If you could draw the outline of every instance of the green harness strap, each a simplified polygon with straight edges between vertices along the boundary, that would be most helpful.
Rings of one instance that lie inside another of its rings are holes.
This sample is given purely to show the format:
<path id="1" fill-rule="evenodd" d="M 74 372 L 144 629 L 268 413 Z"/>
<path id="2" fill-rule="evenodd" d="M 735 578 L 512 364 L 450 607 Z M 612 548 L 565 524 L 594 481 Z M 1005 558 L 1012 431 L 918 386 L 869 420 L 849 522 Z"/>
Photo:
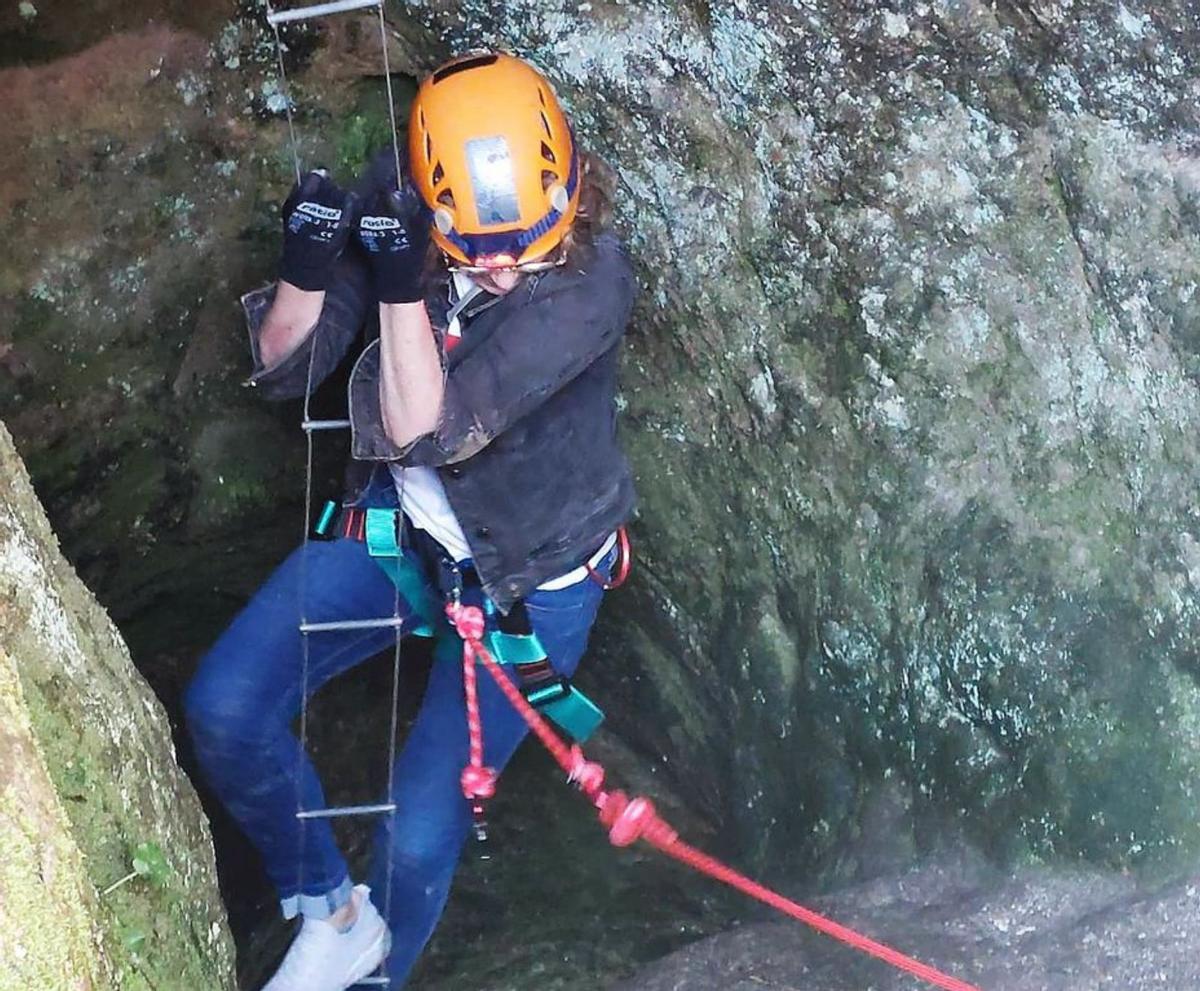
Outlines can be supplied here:
<path id="1" fill-rule="evenodd" d="M 397 510 L 382 508 L 367 508 L 365 518 L 364 531 L 368 552 L 397 588 L 399 593 L 423 622 L 409 632 L 419 636 L 436 638 L 434 653 L 435 662 L 459 663 L 462 657 L 462 641 L 438 607 L 436 596 L 416 566 L 402 551 L 397 540 Z M 603 712 L 567 681 L 530 693 L 530 700 L 577 742 L 584 742 L 603 721 Z M 493 629 L 484 634 L 483 643 L 498 663 L 505 666 L 530 664 L 549 660 L 536 634 L 512 634 Z"/>
<path id="2" fill-rule="evenodd" d="M 408 558 L 404 556 L 397 540 L 395 511 L 386 509 L 367 509 L 364 531 L 369 554 L 388 576 L 402 597 L 424 622 L 412 631 L 416 636 L 435 637 L 435 628 L 444 625 L 449 628 L 440 615 L 433 593 L 417 569 Z"/>

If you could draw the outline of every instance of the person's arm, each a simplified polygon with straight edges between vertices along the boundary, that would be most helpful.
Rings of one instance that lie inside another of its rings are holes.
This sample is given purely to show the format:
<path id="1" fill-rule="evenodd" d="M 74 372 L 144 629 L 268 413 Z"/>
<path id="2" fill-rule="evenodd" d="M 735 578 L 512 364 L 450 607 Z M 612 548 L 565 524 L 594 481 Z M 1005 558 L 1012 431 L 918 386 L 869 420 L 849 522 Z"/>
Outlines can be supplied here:
<path id="1" fill-rule="evenodd" d="M 443 389 L 443 374 L 437 343 L 423 302 L 380 304 L 380 398 L 384 429 L 389 439 L 398 447 L 403 448 L 434 429 L 439 421 Z"/>
<path id="2" fill-rule="evenodd" d="M 439 419 L 443 376 L 440 354 L 422 297 L 422 276 L 429 240 L 429 219 L 410 183 L 399 189 L 378 193 L 372 198 L 359 221 L 359 239 L 370 258 L 375 294 L 379 300 L 380 336 L 378 355 L 371 360 L 378 363 L 377 393 L 367 404 L 376 407 L 378 415 L 372 418 L 385 443 L 401 448 L 430 431 Z M 355 420 L 354 378 L 352 374 L 351 419 Z"/>
<path id="3" fill-rule="evenodd" d="M 298 182 L 282 207 L 283 243 L 277 283 L 243 296 L 254 367 L 248 382 L 270 399 L 293 398 L 316 386 L 341 361 L 361 326 L 366 310 L 366 274 L 361 263 L 343 254 L 355 214 L 357 195 L 341 191 L 321 170 L 309 173 Z"/>
<path id="4" fill-rule="evenodd" d="M 284 280 L 277 282 L 274 299 L 259 330 L 258 341 L 258 355 L 264 372 L 269 372 L 290 354 L 297 350 L 317 324 L 323 309 L 326 293 L 324 289 L 311 291 L 301 289 Z"/>
<path id="5" fill-rule="evenodd" d="M 405 465 L 441 465 L 463 460 L 476 454 L 517 421 L 526 416 L 618 344 L 628 322 L 637 287 L 631 266 L 614 241 L 589 264 L 588 275 L 564 273 L 546 277 L 548 284 L 508 322 L 448 371 L 441 385 L 440 412 L 433 427 L 400 452 L 399 459 Z"/>
<path id="6" fill-rule="evenodd" d="M 284 281 L 248 293 L 242 300 L 247 325 L 253 368 L 247 384 L 255 387 L 266 400 L 281 400 L 302 397 L 308 387 L 316 388 L 342 362 L 358 337 L 373 305 L 368 270 L 360 251 L 355 248 L 344 252 L 337 261 L 327 290 L 305 292 Z M 318 312 L 315 303 L 319 296 L 321 304 Z"/>

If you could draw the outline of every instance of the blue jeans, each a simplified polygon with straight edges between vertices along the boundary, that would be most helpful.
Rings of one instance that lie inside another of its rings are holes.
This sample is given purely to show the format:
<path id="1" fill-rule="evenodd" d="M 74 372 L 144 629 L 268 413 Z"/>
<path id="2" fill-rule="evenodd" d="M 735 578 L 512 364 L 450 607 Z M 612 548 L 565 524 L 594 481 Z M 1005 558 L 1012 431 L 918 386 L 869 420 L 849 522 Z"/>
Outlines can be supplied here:
<path id="1" fill-rule="evenodd" d="M 206 655 L 185 696 L 185 713 L 199 764 L 214 791 L 261 854 L 287 914 L 326 917 L 348 900 L 352 882 L 327 820 L 296 820 L 296 808 L 323 808 L 326 804 L 318 775 L 289 728 L 301 707 L 302 638 L 299 632 L 301 584 L 307 584 L 304 614 L 310 623 L 391 616 L 396 605 L 396 589 L 360 542 L 342 539 L 299 547 L 282 563 Z M 442 913 L 458 859 L 472 824 L 458 779 L 469 757 L 461 664 L 434 663 L 420 711 L 396 761 L 393 784 L 397 813 L 382 818 L 374 849 L 371 875 L 372 899 L 386 916 L 394 939 L 387 972 L 394 990 L 401 987 Z M 556 672 L 570 677 L 582 656 L 603 592 L 597 582 L 586 580 L 559 591 L 535 591 L 525 601 L 530 621 Z M 394 643 L 391 629 L 309 634 L 309 693 Z M 523 721 L 485 672 L 478 679 L 485 742 L 485 764 L 503 769 L 527 731 Z M 607 575 L 614 553 L 598 569 Z M 412 615 L 401 599 L 400 615 Z M 393 867 L 388 885 L 389 847 Z"/>

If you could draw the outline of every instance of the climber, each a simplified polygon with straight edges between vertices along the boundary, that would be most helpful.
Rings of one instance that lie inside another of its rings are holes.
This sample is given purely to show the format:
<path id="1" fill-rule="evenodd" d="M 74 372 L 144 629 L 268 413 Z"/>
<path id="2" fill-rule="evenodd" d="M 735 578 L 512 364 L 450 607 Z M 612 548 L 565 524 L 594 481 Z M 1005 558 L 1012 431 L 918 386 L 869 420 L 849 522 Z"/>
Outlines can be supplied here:
<path id="1" fill-rule="evenodd" d="M 634 508 L 633 477 L 615 438 L 615 393 L 619 346 L 637 289 L 629 262 L 609 228 L 609 180 L 603 163 L 580 150 L 548 81 L 531 66 L 506 54 L 478 52 L 447 62 L 422 83 L 411 111 L 405 174 L 398 184 L 391 150 L 347 193 L 319 171 L 304 176 L 283 206 L 283 245 L 277 285 L 245 298 L 255 369 L 251 380 L 268 399 L 304 395 L 332 372 L 367 329 L 350 381 L 351 461 L 337 539 L 306 542 L 281 564 L 205 656 L 186 694 L 185 713 L 199 764 L 213 790 L 260 852 L 287 917 L 303 916 L 298 935 L 264 991 L 340 991 L 370 973 L 385 959 L 390 988 L 400 988 L 440 917 L 473 817 L 459 785 L 468 750 L 461 664 L 434 663 L 419 713 L 396 760 L 392 784 L 396 812 L 380 821 L 368 884 L 355 884 L 326 819 L 298 820 L 295 809 L 324 809 L 322 785 L 290 727 L 301 707 L 302 663 L 310 692 L 394 643 L 392 628 L 309 633 L 306 653 L 298 625 L 394 615 L 398 587 L 360 541 L 364 509 L 398 508 L 404 557 L 439 596 L 476 596 L 499 624 L 515 619 L 532 627 L 557 677 L 574 674 L 617 555 L 615 534 Z M 479 679 L 488 766 L 503 768 L 527 730 L 492 680 Z M 406 632 L 421 623 L 412 602 L 398 604 Z"/>

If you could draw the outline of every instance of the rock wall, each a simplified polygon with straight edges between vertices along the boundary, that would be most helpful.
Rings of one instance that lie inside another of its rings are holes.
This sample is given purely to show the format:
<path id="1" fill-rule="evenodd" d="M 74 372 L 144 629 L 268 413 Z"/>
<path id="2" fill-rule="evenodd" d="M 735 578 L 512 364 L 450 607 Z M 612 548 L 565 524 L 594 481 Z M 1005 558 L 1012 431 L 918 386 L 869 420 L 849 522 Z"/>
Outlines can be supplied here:
<path id="1" fill-rule="evenodd" d="M 618 670 L 629 688 L 616 714 L 626 731 L 669 756 L 748 852 L 777 850 L 798 864 L 833 863 L 878 781 L 904 781 L 919 828 L 949 818 L 997 850 L 1074 853 L 1125 863 L 1196 844 L 1197 590 L 1200 586 L 1196 375 L 1200 288 L 1200 24 L 1191 2 L 1043 2 L 763 3 L 456 3 L 417 0 L 394 10 L 415 72 L 466 46 L 501 46 L 531 57 L 551 74 L 586 140 L 619 170 L 621 220 L 646 285 L 623 375 L 624 427 L 641 488 L 638 577 L 610 614 L 604 696 L 614 699 Z"/>
<path id="2" fill-rule="evenodd" d="M 1000 879 L 979 857 L 943 852 L 922 868 L 845 890 L 818 902 L 819 910 L 985 991 L 1064 991 L 1087 988 L 1120 988 L 1124 991 L 1195 987 L 1200 980 L 1200 968 L 1186 936 L 1198 924 L 1194 879 L 1144 891 L 1131 877 L 1088 869 L 1028 869 Z M 932 986 L 795 924 L 760 923 L 739 928 L 685 948 L 640 971 L 633 979 L 613 984 L 612 991 L 808 991 L 906 990 Z"/>
<path id="3" fill-rule="evenodd" d="M 233 954 L 218 888 L 208 828 L 195 794 L 177 766 L 165 713 L 132 664 L 119 633 L 62 556 L 6 429 L 0 424 L 0 739 L 0 989 L 7 991 L 165 991 L 233 988 Z"/>
<path id="4" fill-rule="evenodd" d="M 619 171 L 619 217 L 646 287 L 627 349 L 621 409 L 641 493 L 636 579 L 612 601 L 586 678 L 623 734 L 664 764 L 743 856 L 808 870 L 860 871 L 849 844 L 883 783 L 900 783 L 909 812 L 896 836 L 899 855 L 949 822 L 1000 855 L 1068 853 L 1128 865 L 1196 850 L 1197 590 L 1200 584 L 1196 378 L 1200 298 L 1200 187 L 1196 9 L 1184 0 L 894 3 L 594 2 L 582 5 L 411 0 L 389 6 L 394 67 L 417 75 L 454 50 L 496 44 L 530 57 L 550 73 L 585 139 Z M 2 169 L 10 243 L 30 246 L 2 262 L 0 399 L 72 555 L 135 636 L 150 677 L 169 696 L 194 650 L 297 535 L 301 447 L 292 412 L 262 410 L 235 388 L 245 361 L 233 296 L 269 272 L 289 166 L 270 42 L 255 11 L 214 2 L 186 33 L 162 27 L 110 37 L 65 59 L 0 75 L 16 109 Z M 379 136 L 378 78 L 372 21 L 353 18 L 287 35 L 304 161 L 354 161 Z"/>
<path id="5" fill-rule="evenodd" d="M 264 23 L 231 21 L 232 4 L 196 4 L 186 23 L 207 22 L 208 36 L 158 23 L 115 31 L 104 8 L 87 15 L 47 8 L 31 21 L 27 34 L 55 47 L 79 33 L 96 42 L 48 62 L 0 68 L 0 88 L 10 107 L 9 138 L 0 150 L 0 214 L 10 251 L 0 252 L 0 413 L 9 425 L 71 559 L 147 660 L 143 668 L 164 697 L 176 693 L 181 677 L 165 657 L 211 641 L 226 617 L 301 534 L 303 450 L 294 410 L 271 407 L 240 386 L 250 367 L 237 297 L 272 276 L 279 232 L 278 203 L 292 183 L 283 121 L 267 109 L 277 94 L 274 50 Z M 330 163 L 363 155 L 353 113 L 334 128 L 310 96 L 301 122 L 307 156 Z M 334 465 L 318 474 L 320 496 L 333 492 L 341 452 L 323 444 Z M 353 105 L 354 89 L 325 80 L 322 91 L 333 105 Z"/>

